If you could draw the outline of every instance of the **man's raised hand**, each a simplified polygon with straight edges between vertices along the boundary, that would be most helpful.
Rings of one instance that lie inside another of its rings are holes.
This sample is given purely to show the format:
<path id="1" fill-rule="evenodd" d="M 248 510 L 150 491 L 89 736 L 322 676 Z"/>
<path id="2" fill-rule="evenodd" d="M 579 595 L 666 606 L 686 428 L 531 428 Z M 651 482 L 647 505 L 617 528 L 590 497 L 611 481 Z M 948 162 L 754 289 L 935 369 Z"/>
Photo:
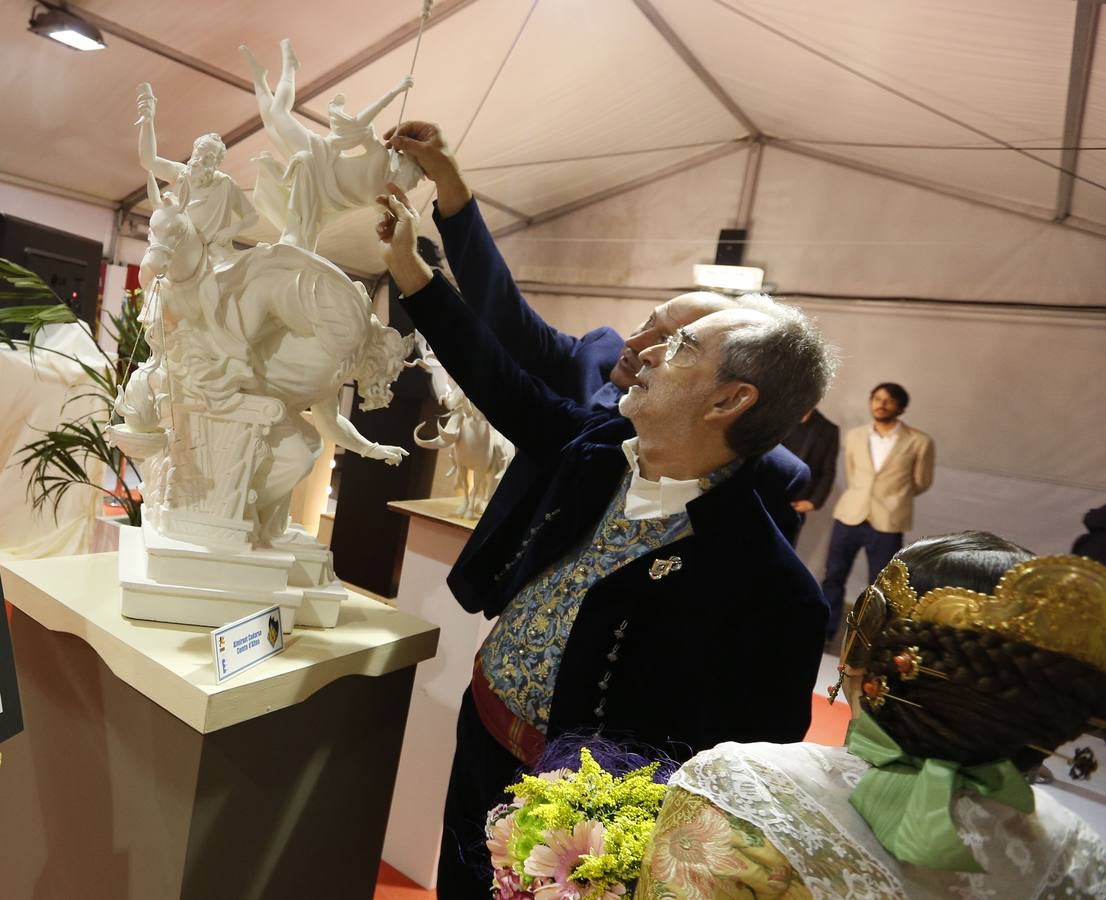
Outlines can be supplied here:
<path id="1" fill-rule="evenodd" d="M 431 269 L 417 254 L 417 241 L 419 216 L 402 190 L 390 182 L 387 186 L 390 193 L 377 196 L 376 201 L 386 212 L 376 228 L 376 234 L 383 244 L 383 259 L 402 293 L 408 295 L 419 290 L 427 284 L 433 276 Z"/>
<path id="2" fill-rule="evenodd" d="M 433 123 L 418 121 L 410 121 L 393 128 L 384 134 L 385 146 L 389 149 L 393 148 L 410 156 L 437 186 L 439 211 L 445 217 L 451 216 L 462 208 L 472 196 L 460 170 L 456 160 L 439 127 Z"/>

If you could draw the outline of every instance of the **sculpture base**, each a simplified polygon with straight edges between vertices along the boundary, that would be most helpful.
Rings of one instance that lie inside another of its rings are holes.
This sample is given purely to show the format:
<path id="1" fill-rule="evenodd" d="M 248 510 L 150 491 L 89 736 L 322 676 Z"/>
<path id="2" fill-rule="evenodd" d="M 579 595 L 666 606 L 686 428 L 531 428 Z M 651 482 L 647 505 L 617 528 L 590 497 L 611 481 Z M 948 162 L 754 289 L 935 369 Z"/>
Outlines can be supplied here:
<path id="1" fill-rule="evenodd" d="M 300 527 L 293 524 L 272 549 L 235 550 L 209 547 L 166 537 L 147 524 L 140 527 L 120 526 L 119 565 L 123 616 L 166 623 L 216 627 L 276 604 L 281 605 L 283 629 L 289 633 L 294 625 L 331 628 L 337 625 L 342 601 L 349 597 L 346 589 L 333 575 L 331 552 Z"/>
<path id="2" fill-rule="evenodd" d="M 299 592 L 302 598 L 301 604 L 298 609 L 296 623 L 298 625 L 331 628 L 337 626 L 341 603 L 348 597 L 348 591 L 337 579 L 331 583 L 321 586 L 304 588 L 288 587 L 288 593 Z"/>
<path id="3" fill-rule="evenodd" d="M 122 596 L 121 610 L 124 616 L 158 622 L 216 627 L 274 605 L 281 605 L 283 630 L 287 633 L 293 628 L 306 588 L 287 588 L 287 574 L 296 562 L 293 553 L 268 550 L 231 551 L 217 550 L 164 537 L 149 527 L 122 526 L 120 530 L 119 573 Z"/>
<path id="4" fill-rule="evenodd" d="M 273 549 L 289 554 L 294 557 L 294 562 L 288 574 L 288 591 L 301 591 L 302 600 L 297 617 L 297 624 L 318 627 L 334 627 L 337 623 L 341 602 L 348 597 L 348 591 L 334 575 L 333 566 L 333 555 L 327 546 L 321 543 L 301 525 L 292 523 L 280 538 L 273 542 Z"/>

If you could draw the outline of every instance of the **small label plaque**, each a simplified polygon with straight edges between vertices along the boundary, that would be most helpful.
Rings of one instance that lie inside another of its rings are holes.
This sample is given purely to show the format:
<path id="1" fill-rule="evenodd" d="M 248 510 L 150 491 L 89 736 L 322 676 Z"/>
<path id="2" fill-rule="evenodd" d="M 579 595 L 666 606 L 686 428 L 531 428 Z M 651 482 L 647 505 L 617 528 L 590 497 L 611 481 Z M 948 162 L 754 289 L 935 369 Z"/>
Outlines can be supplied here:
<path id="1" fill-rule="evenodd" d="M 214 660 L 217 682 L 222 682 L 284 650 L 280 606 L 276 605 L 222 626 L 211 633 Z"/>

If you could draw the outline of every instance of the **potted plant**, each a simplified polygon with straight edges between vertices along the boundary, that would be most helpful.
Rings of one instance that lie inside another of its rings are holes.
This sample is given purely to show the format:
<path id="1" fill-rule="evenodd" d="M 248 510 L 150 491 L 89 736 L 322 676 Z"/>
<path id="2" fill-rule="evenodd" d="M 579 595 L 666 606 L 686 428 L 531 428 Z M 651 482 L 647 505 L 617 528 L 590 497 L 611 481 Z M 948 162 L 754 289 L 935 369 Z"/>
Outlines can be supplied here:
<path id="1" fill-rule="evenodd" d="M 23 305 L 0 307 L 0 325 L 21 325 L 26 339 L 16 340 L 0 328 L 0 342 L 12 349 L 27 351 L 33 361 L 36 353 L 46 352 L 63 357 L 80 366 L 89 381 L 65 401 L 67 405 L 85 397 L 96 401 L 92 410 L 42 432 L 41 437 L 16 450 L 16 459 L 29 475 L 27 490 L 34 510 L 50 506 L 56 515 L 58 503 L 73 485 L 85 485 L 99 490 L 120 503 L 131 525 L 141 524 L 141 499 L 124 490 L 118 496 L 88 477 L 89 462 L 99 460 L 114 474 L 122 485 L 126 468 L 137 470 L 125 454 L 109 445 L 103 428 L 113 419 L 115 399 L 130 370 L 150 356 L 139 320 L 142 299 L 140 291 L 129 292 L 119 316 L 109 314 L 111 335 L 117 342 L 118 350 L 115 359 L 98 344 L 90 330 L 36 273 L 0 257 L 0 303 L 16 302 Z M 37 343 L 45 327 L 53 324 L 78 323 L 87 331 L 102 358 L 103 365 L 94 365 L 73 355 Z"/>

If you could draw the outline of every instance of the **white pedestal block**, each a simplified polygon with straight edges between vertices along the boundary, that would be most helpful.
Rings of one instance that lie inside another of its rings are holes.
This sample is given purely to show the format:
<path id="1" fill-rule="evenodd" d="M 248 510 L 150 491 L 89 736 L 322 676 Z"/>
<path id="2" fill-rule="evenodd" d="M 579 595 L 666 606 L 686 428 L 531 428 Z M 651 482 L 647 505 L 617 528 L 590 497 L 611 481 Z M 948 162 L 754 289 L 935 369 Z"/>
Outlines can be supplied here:
<path id="1" fill-rule="evenodd" d="M 348 595 L 348 591 L 336 577 L 333 568 L 333 556 L 328 547 L 321 543 L 300 524 L 292 524 L 281 538 L 274 542 L 274 549 L 292 555 L 294 561 L 287 575 L 288 590 L 301 592 L 302 600 L 297 617 L 297 624 L 318 627 L 334 627 L 338 619 L 340 604 Z"/>
<path id="2" fill-rule="evenodd" d="M 123 614 L 128 617 L 175 624 L 217 626 L 276 604 L 281 605 L 283 629 L 287 633 L 296 625 L 331 628 L 337 625 L 341 604 L 350 594 L 333 573 L 331 552 L 299 526 L 291 526 L 285 536 L 271 549 L 214 548 L 166 537 L 146 524 L 140 528 L 120 527 L 119 566 Z"/>
<path id="3" fill-rule="evenodd" d="M 298 592 L 302 598 L 297 614 L 296 625 L 330 628 L 336 626 L 339 616 L 341 603 L 348 597 L 348 590 L 336 580 L 330 584 L 321 586 L 304 588 L 288 587 L 288 593 Z"/>
<path id="4" fill-rule="evenodd" d="M 120 530 L 119 577 L 122 595 L 121 612 L 128 617 L 167 623 L 216 627 L 276 604 L 281 606 L 283 631 L 290 633 L 303 598 L 302 589 L 287 588 L 287 576 L 296 559 L 291 553 L 279 551 L 221 551 L 164 537 L 149 527 L 122 526 Z"/>

